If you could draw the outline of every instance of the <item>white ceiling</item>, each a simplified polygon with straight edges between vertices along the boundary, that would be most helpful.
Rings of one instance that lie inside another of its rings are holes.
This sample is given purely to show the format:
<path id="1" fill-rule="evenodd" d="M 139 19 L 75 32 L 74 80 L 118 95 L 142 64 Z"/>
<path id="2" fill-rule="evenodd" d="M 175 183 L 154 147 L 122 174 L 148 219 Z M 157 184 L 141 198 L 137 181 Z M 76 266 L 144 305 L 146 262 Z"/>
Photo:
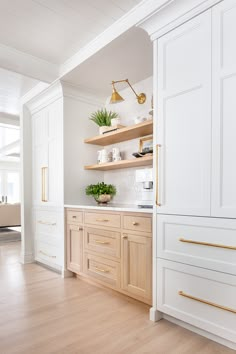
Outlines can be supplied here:
<path id="1" fill-rule="evenodd" d="M 56 64 L 61 64 L 98 35 L 138 4 L 142 0 L 7 0 L 0 0 L 0 44 L 13 48 L 17 50 Z"/>
<path id="2" fill-rule="evenodd" d="M 7 113 L 11 115 L 19 115 L 19 99 L 38 83 L 38 81 L 16 73 L 0 68 L 0 113 Z"/>

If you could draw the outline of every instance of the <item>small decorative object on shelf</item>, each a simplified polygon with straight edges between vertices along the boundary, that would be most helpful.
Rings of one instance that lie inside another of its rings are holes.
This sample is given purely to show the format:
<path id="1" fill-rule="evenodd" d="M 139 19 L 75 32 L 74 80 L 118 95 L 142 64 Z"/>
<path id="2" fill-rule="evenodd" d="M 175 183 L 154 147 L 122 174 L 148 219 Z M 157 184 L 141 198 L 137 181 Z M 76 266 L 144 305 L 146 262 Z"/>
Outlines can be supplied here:
<path id="1" fill-rule="evenodd" d="M 94 185 L 90 185 L 86 187 L 86 195 L 90 196 L 90 195 L 94 197 L 94 198 L 98 204 L 106 204 L 111 201 L 112 197 L 116 195 L 116 188 L 114 185 L 108 184 L 110 185 L 103 183 L 105 182 L 101 182 Z"/>
<path id="2" fill-rule="evenodd" d="M 148 118 L 138 116 L 134 118 L 135 125 L 136 124 L 137 124 L 145 122 L 147 119 Z"/>
<path id="3" fill-rule="evenodd" d="M 117 118 L 118 116 L 117 112 L 107 111 L 105 107 L 104 109 L 98 110 L 95 112 L 91 114 L 90 119 L 91 120 L 96 124 L 99 126 L 99 134 L 102 134 L 108 130 L 111 130 L 111 120 Z"/>
<path id="4" fill-rule="evenodd" d="M 140 139 L 139 146 L 139 151 L 132 154 L 133 156 L 137 158 L 142 157 L 146 155 L 148 156 L 153 154 L 153 137 L 152 135 L 150 136 L 144 137 Z"/>

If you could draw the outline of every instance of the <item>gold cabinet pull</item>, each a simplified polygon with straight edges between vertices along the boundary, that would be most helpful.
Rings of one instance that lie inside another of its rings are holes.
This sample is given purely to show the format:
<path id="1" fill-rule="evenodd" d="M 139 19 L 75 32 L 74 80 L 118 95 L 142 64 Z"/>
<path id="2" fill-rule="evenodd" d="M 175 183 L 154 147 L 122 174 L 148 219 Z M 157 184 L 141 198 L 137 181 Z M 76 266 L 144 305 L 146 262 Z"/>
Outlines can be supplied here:
<path id="1" fill-rule="evenodd" d="M 83 227 L 79 227 L 78 229 L 79 231 L 83 231 Z"/>
<path id="2" fill-rule="evenodd" d="M 236 250 L 236 246 L 232 246 L 221 244 L 210 243 L 201 241 L 196 241 L 189 239 L 179 238 L 179 241 L 182 242 L 194 244 L 198 245 L 202 245 L 212 247 L 222 248 L 227 249 Z"/>
<path id="3" fill-rule="evenodd" d="M 108 273 L 111 271 L 103 269 L 96 266 L 95 265 L 95 269 L 100 272 L 104 273 Z"/>
<path id="4" fill-rule="evenodd" d="M 140 225 L 138 224 L 140 223 L 136 222 L 131 223 L 135 226 Z"/>
<path id="5" fill-rule="evenodd" d="M 75 219 L 78 217 L 75 215 L 73 215 L 72 218 Z"/>
<path id="6" fill-rule="evenodd" d="M 97 222 L 109 222 L 109 219 L 96 219 Z"/>
<path id="7" fill-rule="evenodd" d="M 129 238 L 128 237 L 128 235 L 127 234 L 123 234 L 122 238 L 125 239 Z"/>
<path id="8" fill-rule="evenodd" d="M 159 201 L 159 170 L 158 166 L 159 162 L 159 149 L 161 146 L 162 145 L 158 144 L 156 146 L 156 205 L 160 207 L 161 205 Z"/>
<path id="9" fill-rule="evenodd" d="M 42 187 L 42 194 L 41 198 L 42 202 L 47 202 L 48 200 L 46 198 L 46 189 L 45 185 L 46 185 L 45 181 L 46 177 L 45 178 L 47 167 L 42 167 L 41 170 Z"/>
<path id="10" fill-rule="evenodd" d="M 97 240 L 97 239 L 94 241 L 98 244 L 105 244 L 103 245 L 107 244 L 111 244 L 110 243 L 109 241 L 105 241 Z"/>
<path id="11" fill-rule="evenodd" d="M 44 225 L 52 226 L 56 226 L 56 223 L 47 222 L 45 221 L 39 220 L 38 223 Z"/>
<path id="12" fill-rule="evenodd" d="M 236 309 L 234 309 L 224 306 L 211 302 L 205 300 L 194 296 L 190 295 L 187 294 L 182 291 L 179 291 L 178 293 L 179 295 L 193 300 L 196 301 L 206 304 L 210 306 L 212 306 L 226 311 L 231 312 L 236 314 Z"/>
<path id="13" fill-rule="evenodd" d="M 46 253 L 41 250 L 38 252 L 50 258 L 58 258 L 56 256 L 50 255 Z"/>

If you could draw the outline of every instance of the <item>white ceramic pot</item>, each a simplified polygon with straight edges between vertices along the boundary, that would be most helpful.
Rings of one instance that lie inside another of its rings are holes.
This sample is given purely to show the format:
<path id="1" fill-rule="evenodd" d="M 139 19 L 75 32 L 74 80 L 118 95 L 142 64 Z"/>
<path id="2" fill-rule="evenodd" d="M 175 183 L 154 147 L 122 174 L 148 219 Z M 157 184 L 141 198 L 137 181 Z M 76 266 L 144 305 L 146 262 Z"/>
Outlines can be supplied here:
<path id="1" fill-rule="evenodd" d="M 108 126 L 102 126 L 100 127 L 99 128 L 99 133 L 100 135 L 107 131 L 108 130 L 110 130 L 110 127 Z"/>

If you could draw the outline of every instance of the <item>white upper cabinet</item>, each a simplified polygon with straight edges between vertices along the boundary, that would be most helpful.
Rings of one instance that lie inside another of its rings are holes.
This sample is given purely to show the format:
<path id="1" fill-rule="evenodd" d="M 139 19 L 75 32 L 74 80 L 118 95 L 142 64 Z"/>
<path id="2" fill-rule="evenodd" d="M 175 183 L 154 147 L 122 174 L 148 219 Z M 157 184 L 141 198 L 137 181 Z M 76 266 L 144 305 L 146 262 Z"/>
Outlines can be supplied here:
<path id="1" fill-rule="evenodd" d="M 214 7 L 212 11 L 213 44 L 212 63 L 213 67 L 212 74 L 212 116 L 213 132 L 212 137 L 213 141 L 212 146 L 212 216 L 236 218 L 236 165 L 235 161 L 236 157 L 236 36 L 236 0 L 226 0 Z"/>
<path id="2" fill-rule="evenodd" d="M 59 206 L 63 201 L 63 170 L 62 127 L 62 100 L 57 100 L 33 115 L 32 117 L 33 137 L 33 205 L 50 205 Z"/>
<path id="3" fill-rule="evenodd" d="M 165 35 L 158 40 L 157 68 L 158 76 L 157 129 L 157 143 L 161 145 L 159 149 L 158 173 L 158 203 L 162 204 L 157 209 L 157 213 L 210 216 L 211 152 L 211 11 L 209 10 Z"/>

